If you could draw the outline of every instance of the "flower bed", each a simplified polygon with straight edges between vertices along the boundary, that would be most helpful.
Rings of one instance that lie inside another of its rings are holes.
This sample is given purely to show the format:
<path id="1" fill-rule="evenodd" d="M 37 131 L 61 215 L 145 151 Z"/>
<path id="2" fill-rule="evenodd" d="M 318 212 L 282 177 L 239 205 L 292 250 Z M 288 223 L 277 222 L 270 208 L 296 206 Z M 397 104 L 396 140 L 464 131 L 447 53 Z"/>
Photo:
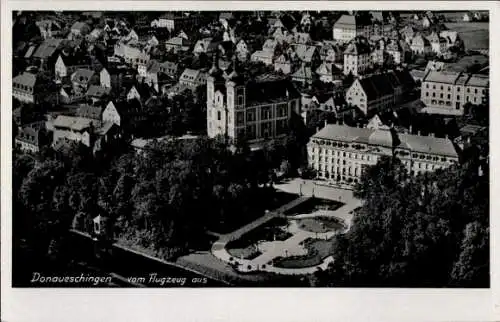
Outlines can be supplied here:
<path id="1" fill-rule="evenodd" d="M 275 258 L 272 262 L 274 266 L 284 268 L 304 268 L 318 265 L 322 263 L 325 258 L 333 254 L 334 243 L 332 239 L 328 240 L 319 240 L 310 238 L 304 241 L 304 246 L 308 251 L 308 255 L 298 256 L 292 256 L 284 258 L 280 257 Z"/>
<path id="2" fill-rule="evenodd" d="M 292 215 L 312 213 L 319 210 L 328 210 L 333 211 L 339 208 L 345 204 L 340 202 L 330 200 L 315 198 L 313 198 L 291 209 L 286 212 L 287 215 Z"/>

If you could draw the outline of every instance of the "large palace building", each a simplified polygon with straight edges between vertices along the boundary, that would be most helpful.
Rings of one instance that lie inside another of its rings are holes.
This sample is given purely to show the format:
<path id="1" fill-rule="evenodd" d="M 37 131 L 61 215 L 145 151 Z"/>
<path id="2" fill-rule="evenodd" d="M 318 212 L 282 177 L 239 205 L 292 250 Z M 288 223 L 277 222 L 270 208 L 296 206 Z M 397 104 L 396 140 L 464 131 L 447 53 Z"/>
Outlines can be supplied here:
<path id="1" fill-rule="evenodd" d="M 457 150 L 450 139 L 396 133 L 393 129 L 377 129 L 359 128 L 340 125 L 329 124 L 313 136 L 307 146 L 309 165 L 316 170 L 318 178 L 345 184 L 352 184 L 357 183 L 365 167 L 376 164 L 380 156 L 397 156 L 407 168 L 408 172 L 413 175 L 446 167 L 459 161 Z"/>
<path id="2" fill-rule="evenodd" d="M 293 113 L 300 114 L 300 96 L 290 81 L 282 77 L 273 75 L 263 75 L 253 80 L 245 80 L 243 76 L 236 72 L 235 62 L 231 71 L 222 72 L 214 61 L 207 80 L 207 131 L 209 137 L 221 136 L 226 138 L 231 144 L 243 139 L 254 147 L 267 140 L 284 138 L 288 132 L 289 121 Z"/>

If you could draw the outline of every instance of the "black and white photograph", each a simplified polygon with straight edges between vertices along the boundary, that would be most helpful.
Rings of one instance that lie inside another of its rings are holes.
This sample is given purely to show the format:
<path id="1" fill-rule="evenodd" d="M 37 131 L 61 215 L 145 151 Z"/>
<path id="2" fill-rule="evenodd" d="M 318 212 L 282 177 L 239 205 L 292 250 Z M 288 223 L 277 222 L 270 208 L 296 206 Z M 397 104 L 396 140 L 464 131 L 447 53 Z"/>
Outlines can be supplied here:
<path id="1" fill-rule="evenodd" d="M 13 257 L 12 282 L 14 287 L 231 287 L 489 287 L 489 15 L 481 11 L 236 11 L 134 12 L 110 11 L 12 11 L 12 174 Z"/>
<path id="2" fill-rule="evenodd" d="M 12 289 L 91 289 L 122 288 L 181 289 L 273 288 L 358 289 L 488 289 L 492 288 L 490 230 L 490 10 L 444 8 L 362 10 L 346 7 L 334 10 L 297 9 L 263 10 L 174 9 L 119 9 L 109 10 L 54 10 L 49 5 L 38 10 L 10 10 L 9 32 L 12 40 L 3 50 L 11 51 L 9 85 L 9 105 L 2 104 L 2 123 L 12 128 L 8 150 L 2 143 L 2 158 L 9 153 L 10 164 L 2 163 L 2 171 L 12 171 L 9 224 L 11 233 L 10 280 Z"/>

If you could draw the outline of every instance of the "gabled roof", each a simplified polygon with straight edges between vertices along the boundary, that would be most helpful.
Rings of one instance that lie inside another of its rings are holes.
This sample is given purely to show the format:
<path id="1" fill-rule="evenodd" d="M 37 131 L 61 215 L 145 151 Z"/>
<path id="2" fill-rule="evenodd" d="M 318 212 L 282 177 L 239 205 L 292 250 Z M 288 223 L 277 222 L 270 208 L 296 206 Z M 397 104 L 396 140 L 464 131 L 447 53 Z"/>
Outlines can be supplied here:
<path id="1" fill-rule="evenodd" d="M 90 126 L 96 121 L 88 118 L 70 116 L 62 115 L 58 115 L 56 119 L 55 119 L 53 123 L 54 127 L 69 128 L 76 131 L 81 131 L 90 127 Z"/>
<path id="2" fill-rule="evenodd" d="M 442 71 L 438 71 L 430 70 L 426 76 L 423 80 L 423 82 L 434 82 L 448 84 L 455 84 L 461 75 L 462 74 L 458 72 Z"/>
<path id="3" fill-rule="evenodd" d="M 100 120 L 102 115 L 103 109 L 102 107 L 87 105 L 80 105 L 77 110 L 76 112 L 76 116 L 83 118 L 94 120 Z"/>
<path id="4" fill-rule="evenodd" d="M 351 127 L 343 125 L 329 124 L 312 136 L 313 138 L 320 139 L 326 139 L 356 143 L 356 142 L 387 147 L 394 147 L 408 149 L 413 152 L 427 153 L 436 155 L 440 155 L 454 157 L 458 157 L 457 152 L 451 140 L 448 139 L 408 134 L 397 134 L 393 131 L 381 129 L 374 129 Z"/>
<path id="5" fill-rule="evenodd" d="M 37 77 L 36 75 L 30 73 L 24 72 L 24 73 L 17 76 L 13 78 L 13 84 L 17 84 L 30 87 L 32 88 L 34 87 L 36 83 Z"/>
<path id="6" fill-rule="evenodd" d="M 110 94 L 111 89 L 109 88 L 96 85 L 91 85 L 87 91 L 86 95 L 92 97 L 97 97 L 101 98 L 105 96 Z"/>
<path id="7" fill-rule="evenodd" d="M 357 37 L 351 41 L 344 52 L 344 54 L 358 55 L 369 54 L 371 53 L 371 49 L 369 44 L 365 37 Z"/>
<path id="8" fill-rule="evenodd" d="M 33 57 L 37 58 L 41 58 L 44 59 L 52 56 L 59 49 L 63 42 L 63 39 L 48 38 L 41 44 L 38 47 L 33 55 Z"/>
<path id="9" fill-rule="evenodd" d="M 181 75 L 180 80 L 183 81 L 193 81 L 199 78 L 199 77 L 203 77 L 205 73 L 203 71 L 199 70 L 192 69 L 186 68 Z"/>
<path id="10" fill-rule="evenodd" d="M 317 48 L 316 46 L 310 46 L 302 44 L 297 45 L 297 46 L 295 51 L 298 57 L 301 61 L 307 62 L 311 62 L 315 52 L 316 52 Z"/>
<path id="11" fill-rule="evenodd" d="M 60 53 L 59 58 L 60 56 L 63 62 L 66 67 L 71 66 L 77 66 L 86 65 L 90 66 L 91 64 L 91 58 L 87 56 L 75 55 L 67 55 L 61 54 Z"/>
<path id="12" fill-rule="evenodd" d="M 76 22 L 72 25 L 71 29 L 74 30 L 81 30 L 85 29 L 89 30 L 91 28 L 84 22 Z"/>
<path id="13" fill-rule="evenodd" d="M 89 69 L 79 68 L 71 75 L 71 80 L 74 81 L 78 81 L 76 82 L 82 81 L 86 82 L 90 80 L 90 79 L 94 74 L 95 73 L 94 71 Z"/>
<path id="14" fill-rule="evenodd" d="M 246 83 L 246 96 L 247 106 L 250 106 L 263 103 L 276 102 L 297 98 L 300 96 L 297 90 L 291 81 L 284 77 L 273 74 L 263 74 Z"/>
<path id="15" fill-rule="evenodd" d="M 173 37 L 166 41 L 166 44 L 178 46 L 190 46 L 190 42 L 186 39 L 181 37 Z"/>
<path id="16" fill-rule="evenodd" d="M 357 80 L 365 92 L 367 96 L 367 100 L 373 100 L 383 96 L 389 95 L 394 92 L 394 84 L 395 80 L 393 77 L 392 79 L 386 74 L 376 74 L 368 77 Z"/>
<path id="17" fill-rule="evenodd" d="M 311 68 L 306 66 L 303 63 L 292 75 L 293 78 L 296 78 L 309 79 L 313 78 L 313 74 Z"/>

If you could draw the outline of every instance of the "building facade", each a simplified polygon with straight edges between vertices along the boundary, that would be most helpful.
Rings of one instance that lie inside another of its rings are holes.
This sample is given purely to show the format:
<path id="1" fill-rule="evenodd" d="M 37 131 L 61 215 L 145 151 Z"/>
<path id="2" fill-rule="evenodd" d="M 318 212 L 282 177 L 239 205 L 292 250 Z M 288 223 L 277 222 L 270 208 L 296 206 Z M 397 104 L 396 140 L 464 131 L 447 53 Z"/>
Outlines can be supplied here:
<path id="1" fill-rule="evenodd" d="M 336 183 L 353 185 L 359 181 L 366 167 L 375 165 L 382 156 L 395 156 L 400 159 L 410 175 L 416 175 L 426 172 L 447 167 L 458 162 L 459 156 L 451 140 L 442 138 L 429 137 L 406 134 L 397 134 L 394 130 L 379 129 L 357 128 L 340 125 L 329 124 L 313 136 L 307 146 L 309 164 L 317 173 L 318 178 Z"/>
<path id="2" fill-rule="evenodd" d="M 288 132 L 288 124 L 293 112 L 299 114 L 300 98 L 290 81 L 279 77 L 268 75 L 262 76 L 253 81 L 245 81 L 234 71 L 225 78 L 215 65 L 211 70 L 207 82 L 207 131 L 209 137 L 221 136 L 234 143 L 240 140 L 245 140 L 251 144 L 273 139 L 284 138 Z"/>
<path id="3" fill-rule="evenodd" d="M 489 77 L 486 75 L 461 73 L 449 71 L 431 71 L 427 73 L 422 82 L 421 91 L 421 100 L 426 106 L 432 108 L 435 113 L 449 114 L 450 113 L 462 115 L 464 111 L 463 107 L 467 102 L 476 105 L 483 104 L 488 99 Z"/>
<path id="4" fill-rule="evenodd" d="M 372 62 L 371 53 L 371 49 L 369 44 L 366 38 L 360 37 L 351 41 L 344 52 L 344 67 L 343 71 L 345 75 L 351 74 L 355 76 L 361 75 L 367 71 L 370 67 Z"/>

